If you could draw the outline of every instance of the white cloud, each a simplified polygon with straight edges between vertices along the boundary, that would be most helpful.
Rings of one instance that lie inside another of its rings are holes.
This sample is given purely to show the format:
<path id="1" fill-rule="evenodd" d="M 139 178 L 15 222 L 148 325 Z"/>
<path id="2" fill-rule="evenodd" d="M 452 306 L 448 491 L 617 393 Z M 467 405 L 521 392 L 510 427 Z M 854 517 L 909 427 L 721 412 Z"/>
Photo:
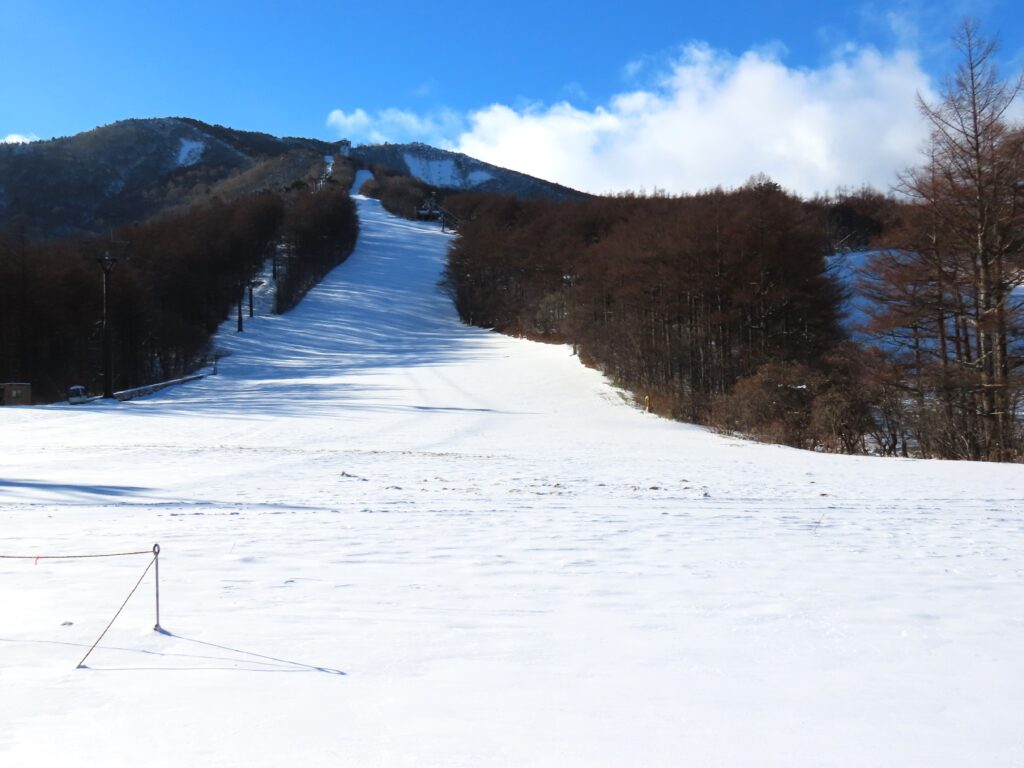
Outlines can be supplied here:
<path id="1" fill-rule="evenodd" d="M 39 137 L 33 134 L 26 134 L 28 135 L 12 133 L 0 139 L 0 143 L 6 144 L 21 143 L 27 143 L 40 140 Z"/>
<path id="2" fill-rule="evenodd" d="M 328 116 L 327 121 L 327 125 L 337 129 L 346 136 L 363 131 L 370 125 L 371 120 L 368 114 L 362 109 L 357 109 L 351 113 L 347 113 L 340 109 L 335 109 Z"/>
<path id="3" fill-rule="evenodd" d="M 470 156 L 593 192 L 659 187 L 672 192 L 691 192 L 716 186 L 738 186 L 754 173 L 765 172 L 785 187 L 809 194 L 868 182 L 884 189 L 894 181 L 896 171 L 915 162 L 926 131 L 916 108 L 916 93 L 930 94 L 929 81 L 913 53 L 901 52 L 886 56 L 868 48 L 848 53 L 819 69 L 788 69 L 771 50 L 751 51 L 736 59 L 704 46 L 691 46 L 674 62 L 655 88 L 616 95 L 606 106 L 584 111 L 564 103 L 541 109 L 516 110 L 497 104 L 470 114 L 470 129 L 458 137 L 455 146 Z"/>
<path id="4" fill-rule="evenodd" d="M 348 137 L 378 142 L 420 140 L 457 150 L 482 160 L 595 193 L 658 188 L 674 193 L 741 185 L 752 175 L 763 171 L 783 186 L 807 195 L 867 183 L 886 190 L 900 169 L 916 163 L 927 132 L 917 109 L 916 94 L 931 98 L 931 85 L 915 54 L 904 50 L 885 55 L 872 48 L 844 47 L 820 68 L 790 68 L 783 63 L 784 49 L 777 45 L 752 50 L 737 57 L 694 43 L 646 79 L 650 85 L 615 95 L 603 105 L 584 109 L 565 101 L 546 106 L 494 104 L 462 116 L 449 111 L 424 115 L 393 109 L 369 115 L 361 109 L 349 114 L 336 109 L 327 121 Z M 626 66 L 625 74 L 640 74 L 635 62 Z"/>
<path id="5" fill-rule="evenodd" d="M 372 115 L 361 109 L 348 113 L 338 109 L 332 110 L 327 119 L 327 125 L 338 130 L 340 136 L 356 142 L 369 142 L 373 143 L 419 141 L 444 146 L 449 145 L 453 136 L 458 135 L 465 127 L 465 118 L 450 110 L 441 110 L 428 114 L 421 114 L 411 111 L 393 108 L 375 111 Z"/>

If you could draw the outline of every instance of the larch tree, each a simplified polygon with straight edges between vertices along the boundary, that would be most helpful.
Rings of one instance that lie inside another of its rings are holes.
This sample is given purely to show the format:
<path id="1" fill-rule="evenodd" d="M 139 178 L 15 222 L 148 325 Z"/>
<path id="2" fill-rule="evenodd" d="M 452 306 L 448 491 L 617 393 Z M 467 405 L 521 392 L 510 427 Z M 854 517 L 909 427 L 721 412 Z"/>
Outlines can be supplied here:
<path id="1" fill-rule="evenodd" d="M 926 163 L 903 174 L 900 187 L 914 205 L 895 247 L 876 259 L 875 274 L 882 279 L 887 274 L 902 282 L 902 300 L 883 309 L 877 326 L 891 332 L 901 326 L 912 348 L 910 386 L 921 403 L 919 439 L 925 445 L 936 439 L 947 447 L 937 454 L 992 460 L 1012 460 L 1021 454 L 1017 413 L 1020 397 L 1019 317 L 1013 290 L 1021 283 L 1024 242 L 1024 129 L 1010 120 L 1011 108 L 1024 87 L 1024 74 L 1008 81 L 1001 78 L 995 60 L 996 44 L 982 35 L 976 23 L 967 19 L 953 38 L 961 60 L 954 74 L 943 85 L 936 103 L 919 98 L 921 112 L 930 127 Z M 977 432 L 960 436 L 961 451 L 953 448 L 952 433 Z"/>

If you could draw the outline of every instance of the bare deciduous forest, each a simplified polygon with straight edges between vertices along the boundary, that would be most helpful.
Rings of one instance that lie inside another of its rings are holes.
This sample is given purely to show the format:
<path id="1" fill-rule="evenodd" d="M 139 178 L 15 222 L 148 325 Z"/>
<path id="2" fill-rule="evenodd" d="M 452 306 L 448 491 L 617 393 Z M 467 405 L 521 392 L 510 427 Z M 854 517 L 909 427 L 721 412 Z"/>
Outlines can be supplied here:
<path id="1" fill-rule="evenodd" d="M 341 190 L 329 188 L 317 193 L 301 191 L 288 197 L 266 192 L 227 203 L 219 202 L 114 230 L 108 238 L 71 239 L 34 245 L 16 224 L 0 237 L 0 381 L 31 381 L 37 402 L 59 400 L 71 384 L 84 384 L 92 391 L 101 390 L 102 370 L 102 274 L 94 259 L 107 251 L 119 259 L 110 277 L 108 310 L 112 334 L 114 387 L 121 389 L 177 377 L 201 367 L 210 353 L 210 339 L 281 237 L 289 244 L 287 267 L 278 286 L 279 312 L 293 306 L 311 285 L 352 251 L 358 227 L 352 200 Z"/>

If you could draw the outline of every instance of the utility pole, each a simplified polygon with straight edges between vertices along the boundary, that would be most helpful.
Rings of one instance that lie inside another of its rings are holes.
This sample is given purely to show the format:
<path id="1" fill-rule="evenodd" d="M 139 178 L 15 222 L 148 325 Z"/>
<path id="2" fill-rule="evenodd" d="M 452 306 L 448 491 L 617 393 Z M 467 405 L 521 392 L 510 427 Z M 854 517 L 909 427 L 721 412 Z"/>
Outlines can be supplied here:
<path id="1" fill-rule="evenodd" d="M 245 288 L 246 282 L 240 279 L 238 280 L 238 291 L 239 289 L 237 308 L 237 332 L 239 333 L 243 332 L 243 308 Z"/>
<path id="2" fill-rule="evenodd" d="M 103 272 L 102 340 L 103 350 L 104 382 L 104 398 L 113 399 L 112 356 L 112 351 L 110 335 L 110 325 L 108 315 L 108 296 L 110 275 L 114 266 L 119 260 L 107 250 L 101 256 L 97 256 L 96 260 Z"/>
<path id="3" fill-rule="evenodd" d="M 254 307 L 253 288 L 263 285 L 263 280 L 255 278 L 247 282 L 248 288 L 248 293 L 249 315 L 250 319 L 254 317 Z"/>

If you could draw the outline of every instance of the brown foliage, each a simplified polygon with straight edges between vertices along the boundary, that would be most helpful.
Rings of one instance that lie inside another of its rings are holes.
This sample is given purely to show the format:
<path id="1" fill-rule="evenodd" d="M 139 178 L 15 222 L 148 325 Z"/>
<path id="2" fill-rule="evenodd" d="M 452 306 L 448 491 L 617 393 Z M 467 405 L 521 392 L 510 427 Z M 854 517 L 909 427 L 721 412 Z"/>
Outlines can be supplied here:
<path id="1" fill-rule="evenodd" d="M 430 193 L 430 187 L 418 178 L 401 174 L 380 166 L 374 166 L 374 178 L 365 182 L 359 192 L 368 197 L 379 199 L 384 208 L 395 215 L 410 219 L 416 218 L 417 210 Z"/>
<path id="2" fill-rule="evenodd" d="M 816 396 L 823 382 L 823 375 L 802 364 L 772 362 L 764 365 L 753 375 L 740 379 L 728 394 L 717 397 L 713 406 L 712 423 L 721 428 L 743 433 L 764 441 L 802 448 L 814 448 L 817 442 L 811 427 L 812 407 L 817 400 Z"/>
<path id="3" fill-rule="evenodd" d="M 15 228 L 0 240 L 0 379 L 31 381 L 39 401 L 58 399 L 70 384 L 85 384 L 95 392 L 101 379 L 100 330 L 102 275 L 93 258 L 108 249 L 121 257 L 110 278 L 109 313 L 113 338 L 115 388 L 130 387 L 184 374 L 199 365 L 207 352 L 209 338 L 238 295 L 238 283 L 258 269 L 268 242 L 276 233 L 282 214 L 282 202 L 273 195 L 260 195 L 228 204 L 219 202 L 187 212 L 114 231 L 112 239 L 72 240 L 46 245 L 33 245 Z"/>
<path id="4" fill-rule="evenodd" d="M 276 312 L 283 313 L 294 307 L 310 289 L 315 285 L 332 269 L 344 261 L 352 253 L 358 233 L 358 220 L 354 204 L 347 193 L 336 187 L 326 186 L 322 191 L 301 193 L 290 202 L 284 220 L 283 233 L 289 245 L 289 256 L 278 280 L 276 299 Z"/>
<path id="5" fill-rule="evenodd" d="M 17 226 L 0 237 L 0 380 L 30 381 L 38 401 L 49 401 L 61 398 L 70 384 L 82 384 L 97 392 L 102 376 L 100 328 L 102 277 L 94 257 L 110 250 L 120 258 L 110 277 L 109 313 L 114 355 L 114 385 L 116 390 L 180 376 L 202 364 L 209 351 L 209 338 L 241 295 L 243 285 L 259 270 L 274 241 L 284 232 L 294 246 L 277 288 L 282 309 L 293 306 L 312 285 L 351 252 L 358 228 L 353 205 L 348 195 L 331 185 L 320 192 L 299 194 L 287 202 L 277 195 L 263 194 L 226 203 L 221 201 L 114 231 L 111 238 L 70 240 L 40 245 L 31 243 Z"/>
<path id="6" fill-rule="evenodd" d="M 962 58 L 954 77 L 947 81 L 937 103 L 919 105 L 931 128 L 927 163 L 904 173 L 901 188 L 910 201 L 883 240 L 884 249 L 873 258 L 864 276 L 862 289 L 877 307 L 867 329 L 890 351 L 904 395 L 907 433 L 920 456 L 1011 461 L 1022 456 L 1020 408 L 1024 387 L 1021 301 L 1014 293 L 1024 273 L 1024 126 L 1008 121 L 1009 109 L 1024 85 L 1024 74 L 1015 81 L 1001 81 L 994 66 L 994 44 L 982 37 L 973 22 L 965 22 L 954 39 Z"/>
<path id="7" fill-rule="evenodd" d="M 820 208 L 803 202 L 763 178 L 733 193 L 717 191 L 686 198 L 599 198 L 583 202 L 558 203 L 479 195 L 460 195 L 449 198 L 445 205 L 462 219 L 461 236 L 451 251 L 444 281 L 464 321 L 512 334 L 574 344 L 582 359 L 592 362 L 640 396 L 649 395 L 659 411 L 693 420 L 705 419 L 710 398 L 727 392 L 739 378 L 750 376 L 768 361 L 813 364 L 842 337 L 837 325 L 838 289 L 826 273 L 823 255 L 829 248 Z"/>

